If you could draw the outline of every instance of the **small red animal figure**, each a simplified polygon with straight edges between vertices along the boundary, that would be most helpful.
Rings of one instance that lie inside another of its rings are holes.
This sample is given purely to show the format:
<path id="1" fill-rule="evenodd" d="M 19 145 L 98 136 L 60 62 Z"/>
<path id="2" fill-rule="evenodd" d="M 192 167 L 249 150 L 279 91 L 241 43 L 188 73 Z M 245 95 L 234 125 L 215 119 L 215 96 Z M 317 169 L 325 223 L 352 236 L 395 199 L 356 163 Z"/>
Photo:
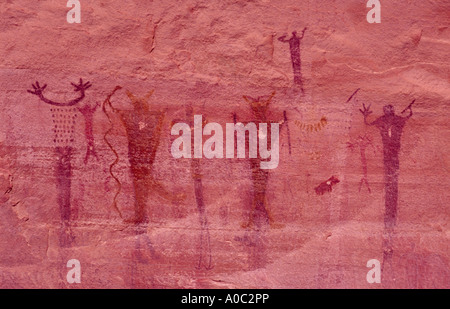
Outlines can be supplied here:
<path id="1" fill-rule="evenodd" d="M 332 177 L 325 181 L 321 183 L 316 187 L 314 189 L 317 195 L 322 195 L 327 192 L 332 192 L 332 186 L 340 182 L 340 180 L 333 176 Z"/>

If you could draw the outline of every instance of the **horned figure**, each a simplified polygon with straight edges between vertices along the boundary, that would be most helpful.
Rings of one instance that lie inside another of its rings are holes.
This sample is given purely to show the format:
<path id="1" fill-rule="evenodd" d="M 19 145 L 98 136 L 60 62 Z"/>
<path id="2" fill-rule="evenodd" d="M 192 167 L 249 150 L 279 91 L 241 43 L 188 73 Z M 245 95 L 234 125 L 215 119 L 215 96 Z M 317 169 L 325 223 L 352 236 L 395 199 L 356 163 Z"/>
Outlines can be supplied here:
<path id="1" fill-rule="evenodd" d="M 153 176 L 152 170 L 160 140 L 162 126 L 165 116 L 165 110 L 151 110 L 148 102 L 154 91 L 150 90 L 144 97 L 137 97 L 129 91 L 125 91 L 131 102 L 134 109 L 128 110 L 121 110 L 114 107 L 108 98 L 104 103 L 103 110 L 112 124 L 112 122 L 106 106 L 121 118 L 120 119 L 126 130 L 128 142 L 128 156 L 133 182 L 135 199 L 134 206 L 134 217 L 130 220 L 125 220 L 136 225 L 136 250 L 140 260 L 140 254 L 141 242 L 144 241 L 153 253 L 150 241 L 145 234 L 149 220 L 146 208 L 146 204 L 150 194 L 155 193 L 167 200 L 176 203 L 183 198 L 182 194 L 175 195 L 167 191 Z M 105 139 L 110 148 L 116 155 L 116 159 L 109 169 L 111 173 L 118 184 L 120 189 L 120 183 L 117 178 L 112 173 L 112 167 L 117 163 L 118 159 L 117 153 L 107 139 L 105 134 Z M 114 206 L 117 210 L 116 202 L 118 191 L 114 199 Z M 116 87 L 117 91 L 121 87 Z"/>
<path id="2" fill-rule="evenodd" d="M 65 102 L 56 102 L 45 97 L 43 93 L 47 86 L 46 84 L 42 86 L 38 82 L 32 84 L 33 90 L 28 90 L 28 92 L 39 97 L 40 100 L 52 106 L 51 107 L 54 137 L 53 141 L 56 147 L 55 150 L 57 157 L 56 175 L 57 183 L 57 199 L 59 207 L 61 222 L 60 246 L 70 246 L 73 240 L 71 228 L 71 183 L 72 171 L 71 160 L 73 152 L 74 133 L 74 129 L 77 116 L 75 106 L 84 99 L 86 90 L 92 86 L 90 82 L 83 83 L 82 79 L 80 78 L 79 84 L 72 83 L 76 92 L 80 92 L 78 98 Z M 85 125 L 92 130 L 92 124 Z M 89 141 L 91 147 L 93 147 L 93 141 Z"/>
<path id="3" fill-rule="evenodd" d="M 261 159 L 259 152 L 256 158 L 249 158 L 251 171 L 252 175 L 253 191 L 252 207 L 248 223 L 243 223 L 243 227 L 251 227 L 255 226 L 258 230 L 260 228 L 265 224 L 269 224 L 273 227 L 277 227 L 272 218 L 267 208 L 266 192 L 269 174 L 268 169 L 261 169 Z M 250 105 L 253 117 L 252 123 L 256 124 L 259 129 L 261 123 L 267 123 L 267 109 L 275 94 L 273 91 L 272 95 L 255 98 L 243 95 L 244 100 Z M 267 130 L 267 143 L 271 145 L 271 130 Z M 284 124 L 287 120 L 286 112 L 282 115 L 284 116 L 283 120 L 277 122 L 280 124 Z M 237 118 L 236 114 L 233 114 L 234 122 L 237 123 Z"/>
<path id="4" fill-rule="evenodd" d="M 301 37 L 298 37 L 296 31 L 292 31 L 292 36 L 290 39 L 286 39 L 286 35 L 279 37 L 278 40 L 284 43 L 289 43 L 290 48 L 291 60 L 293 69 L 294 79 L 294 84 L 298 86 L 303 94 L 304 93 L 302 77 L 301 68 L 300 45 L 300 41 L 303 39 L 305 31 L 308 29 L 305 27 L 302 32 Z"/>

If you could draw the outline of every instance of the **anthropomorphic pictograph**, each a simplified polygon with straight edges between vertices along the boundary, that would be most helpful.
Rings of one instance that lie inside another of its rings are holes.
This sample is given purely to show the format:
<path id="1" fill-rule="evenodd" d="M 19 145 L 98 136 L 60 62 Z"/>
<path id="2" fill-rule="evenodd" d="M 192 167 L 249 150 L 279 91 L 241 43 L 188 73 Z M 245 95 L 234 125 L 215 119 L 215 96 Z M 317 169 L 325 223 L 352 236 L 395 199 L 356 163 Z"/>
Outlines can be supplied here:
<path id="1" fill-rule="evenodd" d="M 116 114 L 120 116 L 120 119 L 126 130 L 128 142 L 128 160 L 129 160 L 134 189 L 134 215 L 132 219 L 124 221 L 135 224 L 136 238 L 136 254 L 138 254 L 138 260 L 144 261 L 140 254 L 141 244 L 146 244 L 152 253 L 152 257 L 154 251 L 150 241 L 146 233 L 147 227 L 150 220 L 147 210 L 146 204 L 150 194 L 156 194 L 171 202 L 176 203 L 183 199 L 184 194 L 173 194 L 167 191 L 153 176 L 153 166 L 160 141 L 162 127 L 165 115 L 165 110 L 151 110 L 149 100 L 155 90 L 151 90 L 143 97 L 137 97 L 129 91 L 125 92 L 131 101 L 133 109 L 129 110 L 121 110 L 113 107 L 110 100 L 106 100 L 103 107 L 105 113 L 110 119 L 110 115 L 107 110 L 111 110 Z M 116 155 L 115 164 L 118 160 L 117 153 L 109 143 L 109 145 Z M 117 177 L 113 176 L 116 181 L 118 181 Z"/>
<path id="2" fill-rule="evenodd" d="M 289 43 L 292 64 L 294 77 L 294 84 L 299 87 L 302 93 L 304 93 L 303 83 L 302 76 L 301 68 L 300 45 L 300 41 L 303 39 L 305 31 L 308 29 L 305 26 L 300 37 L 297 36 L 297 32 L 295 31 L 292 32 L 292 36 L 290 39 L 286 39 L 287 34 L 280 37 L 279 36 L 278 40 L 284 43 Z"/>
<path id="3" fill-rule="evenodd" d="M 84 83 L 80 77 L 79 85 L 72 83 L 75 89 L 75 92 L 79 92 L 79 96 L 76 98 L 67 102 L 57 102 L 45 97 L 44 92 L 47 86 L 45 83 L 42 87 L 38 82 L 32 84 L 33 90 L 28 90 L 29 93 L 37 96 L 42 101 L 52 106 L 51 107 L 54 137 L 53 141 L 55 145 L 55 150 L 57 157 L 56 175 L 57 183 L 57 200 L 59 207 L 61 222 L 60 245 L 64 247 L 70 246 L 74 239 L 71 229 L 71 191 L 72 169 L 72 162 L 74 143 L 74 130 L 77 117 L 77 110 L 75 106 L 84 99 L 86 90 L 93 85 L 89 82 Z M 92 128 L 92 124 L 88 125 Z"/>
<path id="4" fill-rule="evenodd" d="M 376 126 L 379 130 L 382 138 L 383 148 L 383 152 L 385 191 L 385 212 L 384 219 L 385 229 L 383 239 L 383 270 L 386 265 L 391 268 L 393 252 L 393 233 L 397 218 L 398 194 L 399 158 L 399 154 L 401 146 L 401 138 L 406 121 L 413 115 L 412 106 L 416 100 L 414 100 L 401 112 L 404 113 L 409 109 L 409 114 L 404 117 L 395 114 L 393 105 L 386 105 L 383 107 L 384 115 L 378 118 L 374 122 L 369 122 L 367 118 L 371 114 L 370 105 L 367 108 L 363 103 L 363 109 L 360 110 L 364 117 L 364 124 L 371 126 Z"/>
<path id="5" fill-rule="evenodd" d="M 253 192 L 252 207 L 248 223 L 243 224 L 244 227 L 251 227 L 253 226 L 259 229 L 265 224 L 269 224 L 273 226 L 277 226 L 274 222 L 267 208 L 266 193 L 269 174 L 268 169 L 260 169 L 262 159 L 259 154 L 256 158 L 249 158 L 253 185 Z M 248 96 L 243 96 L 244 100 L 249 104 L 251 109 L 253 118 L 250 122 L 254 123 L 259 128 L 261 123 L 265 123 L 269 122 L 267 115 L 267 109 L 275 94 L 273 91 L 272 95 L 255 98 Z M 277 122 L 282 125 L 288 120 L 285 112 L 282 120 Z M 271 131 L 267 131 L 267 143 L 271 143 Z M 235 113 L 233 116 L 235 123 L 238 121 Z"/>

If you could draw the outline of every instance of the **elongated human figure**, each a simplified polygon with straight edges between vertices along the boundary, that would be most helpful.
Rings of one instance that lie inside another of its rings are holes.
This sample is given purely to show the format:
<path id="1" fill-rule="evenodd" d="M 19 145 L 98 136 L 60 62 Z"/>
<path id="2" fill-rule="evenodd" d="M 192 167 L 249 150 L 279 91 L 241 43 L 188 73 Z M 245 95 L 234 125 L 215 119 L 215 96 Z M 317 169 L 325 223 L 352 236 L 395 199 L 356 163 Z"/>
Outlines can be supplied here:
<path id="1" fill-rule="evenodd" d="M 46 98 L 43 93 L 47 85 L 40 86 L 39 82 L 32 84 L 33 90 L 28 90 L 28 92 L 39 97 L 40 100 L 52 106 L 51 110 L 52 114 L 54 137 L 53 141 L 56 145 L 55 150 L 57 157 L 56 173 L 57 185 L 57 200 L 59 207 L 61 222 L 60 245 L 64 247 L 70 246 L 73 241 L 70 219 L 71 219 L 71 187 L 72 169 L 71 160 L 73 152 L 74 132 L 74 128 L 77 115 L 74 106 L 80 102 L 85 98 L 85 91 L 92 86 L 90 82 L 84 83 L 81 78 L 78 84 L 72 83 L 76 92 L 80 93 L 78 97 L 67 102 L 60 103 Z"/>
<path id="2" fill-rule="evenodd" d="M 392 242 L 393 231 L 396 224 L 398 201 L 398 186 L 399 164 L 399 153 L 401 145 L 401 136 L 405 125 L 408 119 L 413 115 L 412 108 L 413 101 L 402 113 L 409 111 L 409 115 L 403 117 L 396 115 L 392 105 L 386 105 L 383 107 L 384 115 L 369 123 L 367 117 L 371 114 L 370 106 L 366 107 L 363 103 L 363 109 L 360 110 L 364 117 L 364 124 L 371 126 L 376 126 L 379 130 L 382 138 L 383 146 L 383 157 L 385 176 L 385 213 L 384 217 L 385 233 L 383 243 L 383 270 L 385 265 L 391 266 L 393 253 Z"/>

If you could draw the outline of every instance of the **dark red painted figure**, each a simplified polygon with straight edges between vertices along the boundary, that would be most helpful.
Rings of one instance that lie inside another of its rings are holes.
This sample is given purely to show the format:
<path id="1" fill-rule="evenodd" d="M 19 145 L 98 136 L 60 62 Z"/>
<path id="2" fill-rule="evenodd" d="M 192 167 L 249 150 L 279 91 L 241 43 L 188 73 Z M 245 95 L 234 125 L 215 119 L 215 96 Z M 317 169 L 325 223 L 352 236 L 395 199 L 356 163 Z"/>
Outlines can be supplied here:
<path id="1" fill-rule="evenodd" d="M 364 117 L 364 121 L 366 125 L 375 126 L 380 130 L 383 144 L 383 157 L 385 173 L 385 212 L 384 221 L 385 227 L 383 239 L 383 256 L 382 269 L 386 283 L 395 280 L 392 267 L 393 253 L 393 238 L 394 228 L 396 224 L 398 199 L 399 154 L 401 143 L 401 137 L 406 121 L 413 115 L 412 108 L 413 101 L 402 113 L 409 111 L 409 115 L 405 117 L 395 115 L 394 108 L 391 104 L 383 107 L 384 115 L 372 122 L 367 122 L 367 117 L 372 113 L 369 108 L 363 104 L 363 109 L 360 110 Z"/>
<path id="2" fill-rule="evenodd" d="M 40 86 L 38 82 L 32 84 L 33 90 L 28 90 L 28 92 L 39 97 L 44 102 L 56 107 L 51 109 L 54 126 L 54 142 L 56 146 L 55 151 L 57 155 L 56 177 L 57 181 L 57 201 L 59 206 L 61 222 L 60 245 L 64 247 L 71 245 L 73 238 L 70 221 L 71 215 L 71 186 L 72 170 L 71 161 L 73 149 L 74 132 L 73 132 L 76 118 L 75 109 L 71 107 L 75 105 L 84 99 L 86 90 L 91 87 L 90 82 L 84 83 L 81 78 L 79 84 L 71 84 L 75 87 L 75 91 L 80 93 L 79 97 L 68 102 L 64 103 L 55 102 L 44 97 L 43 92 L 47 85 Z"/>
<path id="3" fill-rule="evenodd" d="M 360 110 L 364 117 L 364 121 L 366 125 L 375 126 L 380 130 L 383 144 L 383 154 L 385 173 L 385 227 L 391 229 L 395 226 L 396 222 L 398 195 L 399 154 L 401 143 L 401 135 L 406 122 L 412 115 L 412 103 L 403 111 L 410 110 L 409 116 L 403 117 L 396 115 L 395 114 L 393 105 L 387 105 L 383 107 L 384 115 L 370 123 L 367 121 L 367 117 L 372 113 L 369 108 L 363 105 L 363 110 Z"/>
<path id="4" fill-rule="evenodd" d="M 314 189 L 317 195 L 322 195 L 328 192 L 328 193 L 332 192 L 332 187 L 340 182 L 339 178 L 338 180 L 334 175 L 327 180 L 321 183 L 317 186 Z"/>
<path id="5" fill-rule="evenodd" d="M 300 87 L 300 90 L 304 93 L 302 78 L 301 69 L 300 46 L 300 41 L 303 39 L 305 31 L 308 29 L 305 27 L 302 32 L 302 36 L 298 38 L 296 30 L 292 32 L 292 36 L 288 41 L 285 34 L 277 39 L 284 43 L 289 43 L 293 70 L 294 78 L 294 84 Z"/>

